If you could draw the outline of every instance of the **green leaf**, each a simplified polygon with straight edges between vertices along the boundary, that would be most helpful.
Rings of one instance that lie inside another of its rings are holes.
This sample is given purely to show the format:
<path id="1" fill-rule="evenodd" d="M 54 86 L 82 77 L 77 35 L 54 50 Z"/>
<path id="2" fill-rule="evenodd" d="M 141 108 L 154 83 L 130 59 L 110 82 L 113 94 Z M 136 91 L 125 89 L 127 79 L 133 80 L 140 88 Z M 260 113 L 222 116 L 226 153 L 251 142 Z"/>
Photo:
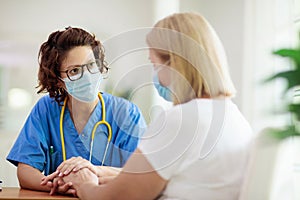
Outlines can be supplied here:
<path id="1" fill-rule="evenodd" d="M 290 104 L 288 107 L 288 111 L 289 111 L 295 114 L 297 118 L 298 121 L 300 121 L 300 104 Z"/>
<path id="2" fill-rule="evenodd" d="M 278 50 L 274 52 L 273 53 L 273 54 L 278 55 L 283 57 L 287 57 L 292 59 L 297 65 L 298 66 L 300 66 L 300 49 L 281 49 L 279 50 Z"/>
<path id="3" fill-rule="evenodd" d="M 300 85 L 300 70 L 289 70 L 291 71 L 286 71 L 278 73 L 271 77 L 266 80 L 266 82 L 268 82 L 275 79 L 280 78 L 284 78 L 288 82 L 288 86 L 287 86 L 286 90 L 290 90 L 289 89 L 294 87 Z"/>
<path id="4" fill-rule="evenodd" d="M 279 139 L 283 139 L 291 136 L 300 136 L 300 133 L 296 131 L 294 126 L 289 126 L 283 129 L 270 129 L 266 132 L 275 138 Z"/>

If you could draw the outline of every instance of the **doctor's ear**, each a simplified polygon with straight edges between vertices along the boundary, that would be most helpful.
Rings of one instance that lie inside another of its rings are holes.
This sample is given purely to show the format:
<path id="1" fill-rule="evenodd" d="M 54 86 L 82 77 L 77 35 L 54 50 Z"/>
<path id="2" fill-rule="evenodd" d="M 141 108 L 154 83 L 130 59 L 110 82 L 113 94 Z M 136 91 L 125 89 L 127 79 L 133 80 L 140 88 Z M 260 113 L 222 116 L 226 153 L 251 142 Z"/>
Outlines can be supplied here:
<path id="1" fill-rule="evenodd" d="M 60 88 L 64 88 L 65 90 L 65 84 L 63 80 L 60 79 L 62 78 L 58 78 L 57 86 Z"/>

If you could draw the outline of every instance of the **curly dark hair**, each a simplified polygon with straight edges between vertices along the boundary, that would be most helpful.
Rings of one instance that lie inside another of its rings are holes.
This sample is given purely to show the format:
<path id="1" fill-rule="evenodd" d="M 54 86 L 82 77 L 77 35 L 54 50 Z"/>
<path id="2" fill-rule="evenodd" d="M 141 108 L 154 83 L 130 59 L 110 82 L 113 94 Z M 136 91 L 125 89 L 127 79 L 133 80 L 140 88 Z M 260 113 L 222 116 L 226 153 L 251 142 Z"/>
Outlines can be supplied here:
<path id="1" fill-rule="evenodd" d="M 61 106 L 61 102 L 63 102 L 67 95 L 67 91 L 63 88 L 58 85 L 59 81 L 60 73 L 60 68 L 63 61 L 66 57 L 68 52 L 75 47 L 82 46 L 91 46 L 95 59 L 99 59 L 102 65 L 106 67 L 106 64 L 104 60 L 104 49 L 100 41 L 96 39 L 94 34 L 91 34 L 84 30 L 80 28 L 75 28 L 69 27 L 62 31 L 56 31 L 50 34 L 47 41 L 42 44 L 39 51 L 38 57 L 39 61 L 38 84 L 37 88 L 39 88 L 37 94 L 44 92 L 44 93 L 49 92 L 50 97 L 55 99 Z"/>

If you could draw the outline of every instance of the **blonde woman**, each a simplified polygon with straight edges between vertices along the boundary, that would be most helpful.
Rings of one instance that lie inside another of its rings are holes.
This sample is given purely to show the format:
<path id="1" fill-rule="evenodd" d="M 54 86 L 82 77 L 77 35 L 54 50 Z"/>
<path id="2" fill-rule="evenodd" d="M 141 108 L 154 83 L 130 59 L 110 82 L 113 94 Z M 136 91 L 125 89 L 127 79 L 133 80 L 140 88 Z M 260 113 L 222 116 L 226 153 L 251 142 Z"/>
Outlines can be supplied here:
<path id="1" fill-rule="evenodd" d="M 221 44 L 213 29 L 203 17 L 194 13 L 180 13 L 166 17 L 158 22 L 147 36 L 147 42 L 150 48 L 149 57 L 154 66 L 154 84 L 159 94 L 167 100 L 172 101 L 174 105 L 171 109 L 163 113 L 149 125 L 144 137 L 137 149 L 125 165 L 122 172 L 113 180 L 103 185 L 98 185 L 98 178 L 87 167 L 81 170 L 64 177 L 65 182 L 70 182 L 81 199 L 207 199 L 238 199 L 240 188 L 243 180 L 243 176 L 247 162 L 252 132 L 249 125 L 231 99 L 235 95 L 235 90 L 228 72 L 225 55 Z"/>

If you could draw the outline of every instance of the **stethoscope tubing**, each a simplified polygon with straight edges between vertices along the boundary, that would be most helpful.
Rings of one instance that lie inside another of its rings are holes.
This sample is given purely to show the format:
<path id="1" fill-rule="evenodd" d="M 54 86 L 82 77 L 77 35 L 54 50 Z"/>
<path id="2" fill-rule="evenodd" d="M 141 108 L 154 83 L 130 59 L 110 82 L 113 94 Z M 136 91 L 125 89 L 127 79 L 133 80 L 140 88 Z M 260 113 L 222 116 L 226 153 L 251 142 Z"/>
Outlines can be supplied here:
<path id="1" fill-rule="evenodd" d="M 110 125 L 106 120 L 106 113 L 104 101 L 102 96 L 101 93 L 98 93 L 98 96 L 101 103 L 102 109 L 102 120 L 98 121 L 94 126 L 92 131 L 90 147 L 89 160 L 90 163 L 92 159 L 92 154 L 93 150 L 95 133 L 97 129 L 98 126 L 103 124 L 104 125 L 107 127 L 108 132 L 107 141 L 103 157 L 102 161 L 102 165 L 104 165 L 104 163 L 107 153 L 108 149 L 112 136 L 112 130 Z M 66 159 L 66 154 L 64 137 L 63 126 L 63 121 L 65 109 L 67 101 L 67 96 L 64 101 L 60 115 L 60 132 L 62 151 L 63 161 L 67 160 Z"/>

